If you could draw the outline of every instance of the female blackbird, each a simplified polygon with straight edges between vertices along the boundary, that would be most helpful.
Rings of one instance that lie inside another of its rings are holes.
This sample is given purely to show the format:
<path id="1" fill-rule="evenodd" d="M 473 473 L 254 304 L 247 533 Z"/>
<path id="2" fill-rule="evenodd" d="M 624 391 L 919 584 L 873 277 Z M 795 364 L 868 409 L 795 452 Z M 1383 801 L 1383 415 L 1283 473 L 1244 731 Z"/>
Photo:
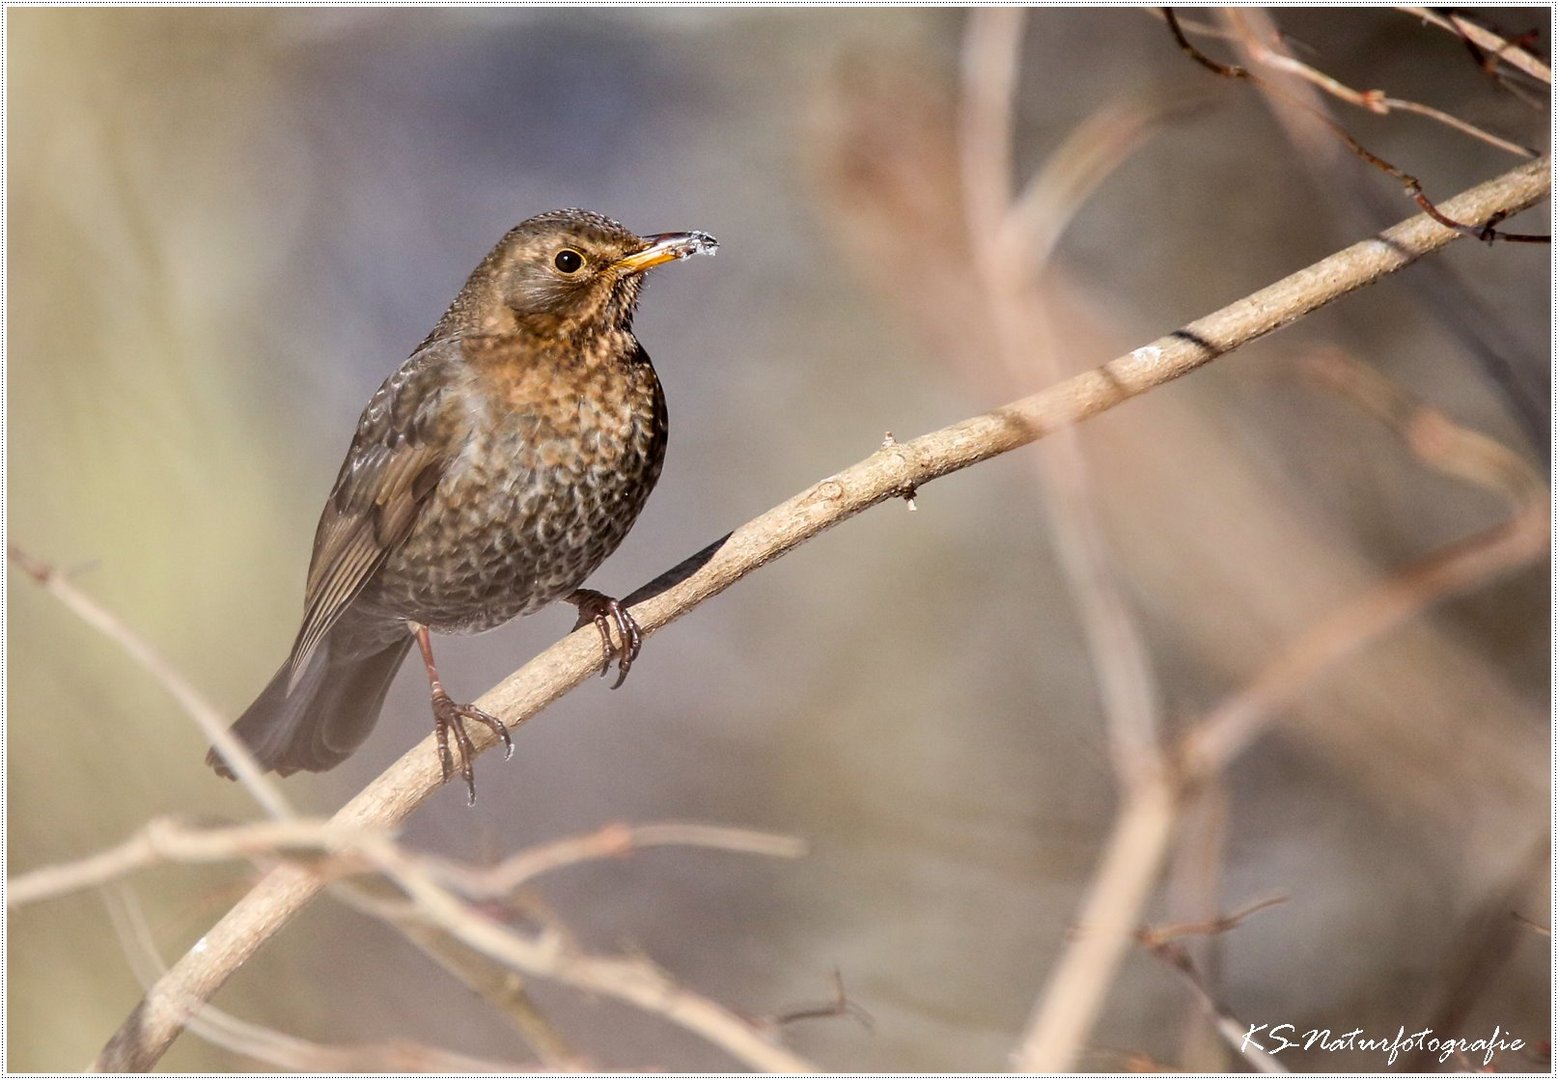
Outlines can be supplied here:
<path id="1" fill-rule="evenodd" d="M 609 218 L 576 208 L 541 214 L 514 227 L 477 267 L 432 332 L 368 402 L 317 528 L 300 629 L 288 660 L 232 728 L 266 771 L 329 770 L 358 748 L 375 724 L 389 685 L 414 639 L 426 665 L 444 780 L 452 776 L 451 732 L 472 802 L 475 795 L 467 719 L 490 727 L 512 749 L 507 729 L 492 715 L 449 698 L 435 668 L 428 632 L 479 633 L 562 598 L 580 608 L 579 627 L 593 621 L 602 635 L 603 675 L 616 658 L 619 686 L 640 650 L 639 630 L 616 600 L 577 586 L 617 547 L 636 519 L 659 475 L 668 431 L 664 396 L 648 356 L 630 330 L 645 271 L 671 260 L 717 250 L 715 239 L 699 231 L 640 237 Z M 233 774 L 214 748 L 206 759 L 224 777 Z"/>

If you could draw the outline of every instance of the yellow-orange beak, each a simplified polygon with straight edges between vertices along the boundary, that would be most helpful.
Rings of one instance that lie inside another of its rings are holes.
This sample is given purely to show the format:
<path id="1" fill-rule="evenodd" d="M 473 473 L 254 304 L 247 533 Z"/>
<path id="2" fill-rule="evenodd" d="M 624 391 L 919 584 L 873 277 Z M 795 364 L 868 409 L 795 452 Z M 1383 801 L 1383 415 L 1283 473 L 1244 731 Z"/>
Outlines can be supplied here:
<path id="1" fill-rule="evenodd" d="M 718 244 L 714 237 L 701 231 L 690 231 L 660 234 L 648 237 L 648 246 L 637 252 L 617 260 L 613 265 L 624 273 L 640 273 L 664 263 L 702 253 L 713 255 L 717 253 Z"/>

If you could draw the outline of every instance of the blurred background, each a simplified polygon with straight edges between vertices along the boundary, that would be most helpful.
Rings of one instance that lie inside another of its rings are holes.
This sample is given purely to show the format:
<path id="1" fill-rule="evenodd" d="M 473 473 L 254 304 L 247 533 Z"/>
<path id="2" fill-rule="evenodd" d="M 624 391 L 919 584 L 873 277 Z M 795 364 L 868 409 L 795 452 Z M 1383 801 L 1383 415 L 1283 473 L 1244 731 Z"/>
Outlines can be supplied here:
<path id="1" fill-rule="evenodd" d="M 8 11 L 9 537 L 121 615 L 233 716 L 261 689 L 295 634 L 312 530 L 359 411 L 509 225 L 553 206 L 588 206 L 643 232 L 706 229 L 722 252 L 657 274 L 636 323 L 669 394 L 673 433 L 663 479 L 633 534 L 589 584 L 621 596 L 726 531 L 876 448 L 953 422 L 1110 359 L 1409 214 L 1396 182 L 1303 135 L 1258 92 L 1198 68 L 1146 11 L 1037 10 L 1026 20 L 1015 112 L 1015 173 L 1030 177 L 1080 124 L 1109 106 L 1175 105 L 1071 219 L 1044 274 L 1055 355 L 1025 372 L 994 358 L 957 182 L 956 108 L 965 13 L 953 10 L 43 10 Z M 662 848 L 548 875 L 532 892 L 587 948 L 643 953 L 683 984 L 754 1017 L 828 1000 L 834 970 L 873 1025 L 838 1017 L 789 1025 L 786 1043 L 822 1067 L 841 1070 L 1002 1070 L 1065 941 L 1117 806 L 1097 679 L 1052 535 L 1038 445 L 956 475 L 826 533 L 655 636 L 623 689 L 588 683 L 520 731 L 513 761 L 484 757 L 476 808 L 454 784 L 409 821 L 409 845 L 478 861 L 615 822 L 702 821 L 794 834 L 811 847 L 800 861 Z M 1247 1022 L 1408 1033 L 1449 1014 L 1468 1037 L 1501 1027 L 1534 1045 L 1499 1068 L 1546 1070 L 1550 958 L 1549 913 L 1549 577 L 1544 563 L 1453 600 L 1329 670 L 1238 763 L 1187 826 L 1203 916 L 1280 894 L 1289 898 L 1220 938 L 1208 972 L 1220 1000 Z M 1394 434 L 1304 372 L 1314 350 L 1339 349 L 1548 472 L 1549 248 L 1465 243 L 1083 427 L 1089 491 L 1147 643 L 1166 726 L 1179 731 L 1247 681 L 1313 620 L 1407 562 L 1508 516 L 1497 496 L 1426 469 Z M 203 766 L 204 740 L 162 687 L 23 575 L 7 574 L 8 867 L 11 874 L 104 849 L 155 815 L 249 820 L 253 803 Z M 536 1057 L 506 1020 L 387 928 L 324 898 L 268 945 L 215 999 L 236 1016 L 323 1043 L 413 1040 L 522 1066 Z M 89 1061 L 141 994 L 100 898 L 91 892 L 8 912 L 8 1068 L 70 1071 Z M 1457 38 L 1393 10 L 1278 13 L 1294 54 L 1351 86 L 1433 104 L 1522 147 L 1546 148 L 1547 88 L 1488 76 Z M 1121 969 L 1082 1061 L 1089 1067 L 1236 1068 L 1174 970 L 1139 951 Z M 534 998 L 580 1057 L 605 1070 L 726 1069 L 729 1057 L 654 1017 L 537 982 Z M 1519 156 L 1414 114 L 1380 116 L 1325 98 L 1324 108 L 1441 199 L 1514 166 Z M 241 895 L 248 867 L 165 867 L 132 879 L 153 938 L 171 961 Z M 368 745 L 335 772 L 284 782 L 302 808 L 328 815 L 428 730 L 425 683 L 411 664 Z M 442 673 L 457 697 L 472 698 L 571 628 L 571 608 L 441 646 Z M 171 1071 L 254 1069 L 262 1064 L 185 1035 L 162 1062 Z M 1482 15 L 1547 56 L 1545 8 Z M 1290 1069 L 1383 1069 L 1375 1054 L 1292 1054 Z M 1193 918 L 1169 887 L 1148 908 L 1153 921 Z M 1545 203 L 1513 227 L 1544 233 Z"/>

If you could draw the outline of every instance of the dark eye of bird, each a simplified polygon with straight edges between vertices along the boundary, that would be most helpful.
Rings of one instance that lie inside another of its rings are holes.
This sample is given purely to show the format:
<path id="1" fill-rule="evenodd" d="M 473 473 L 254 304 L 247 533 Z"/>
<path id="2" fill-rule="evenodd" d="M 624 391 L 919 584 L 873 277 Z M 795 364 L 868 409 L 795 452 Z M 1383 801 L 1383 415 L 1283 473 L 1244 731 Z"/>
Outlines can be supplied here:
<path id="1" fill-rule="evenodd" d="M 558 270 L 566 274 L 576 273 L 583 265 L 584 261 L 580 253 L 571 249 L 563 249 L 554 256 L 554 264 Z"/>

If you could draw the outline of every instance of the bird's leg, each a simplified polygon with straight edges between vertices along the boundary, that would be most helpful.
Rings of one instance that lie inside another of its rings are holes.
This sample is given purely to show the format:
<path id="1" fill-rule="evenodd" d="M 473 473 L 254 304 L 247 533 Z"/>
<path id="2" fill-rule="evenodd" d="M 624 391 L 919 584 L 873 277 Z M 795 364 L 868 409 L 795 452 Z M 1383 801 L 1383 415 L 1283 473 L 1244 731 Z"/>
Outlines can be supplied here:
<path id="1" fill-rule="evenodd" d="M 620 601 L 593 590 L 579 588 L 564 599 L 579 609 L 579 619 L 574 627 L 575 631 L 593 622 L 601 636 L 603 655 L 600 676 L 606 676 L 613 659 L 617 659 L 619 675 L 611 688 L 621 686 L 630 668 L 641 652 L 643 636 L 638 625 Z M 613 646 L 611 630 L 614 624 L 621 642 L 620 648 Z"/>
<path id="2" fill-rule="evenodd" d="M 510 733 L 500 720 L 473 705 L 455 703 L 444 689 L 433 658 L 429 631 L 426 626 L 412 623 L 429 680 L 435 724 L 435 732 L 444 782 L 448 781 L 455 770 L 448 737 L 452 731 L 460 760 L 460 773 L 469 787 L 469 804 L 474 805 L 475 796 L 473 762 L 476 750 L 464 726 L 464 720 L 473 720 L 486 726 L 502 739 L 506 748 L 506 758 L 512 756 L 513 746 Z"/>

